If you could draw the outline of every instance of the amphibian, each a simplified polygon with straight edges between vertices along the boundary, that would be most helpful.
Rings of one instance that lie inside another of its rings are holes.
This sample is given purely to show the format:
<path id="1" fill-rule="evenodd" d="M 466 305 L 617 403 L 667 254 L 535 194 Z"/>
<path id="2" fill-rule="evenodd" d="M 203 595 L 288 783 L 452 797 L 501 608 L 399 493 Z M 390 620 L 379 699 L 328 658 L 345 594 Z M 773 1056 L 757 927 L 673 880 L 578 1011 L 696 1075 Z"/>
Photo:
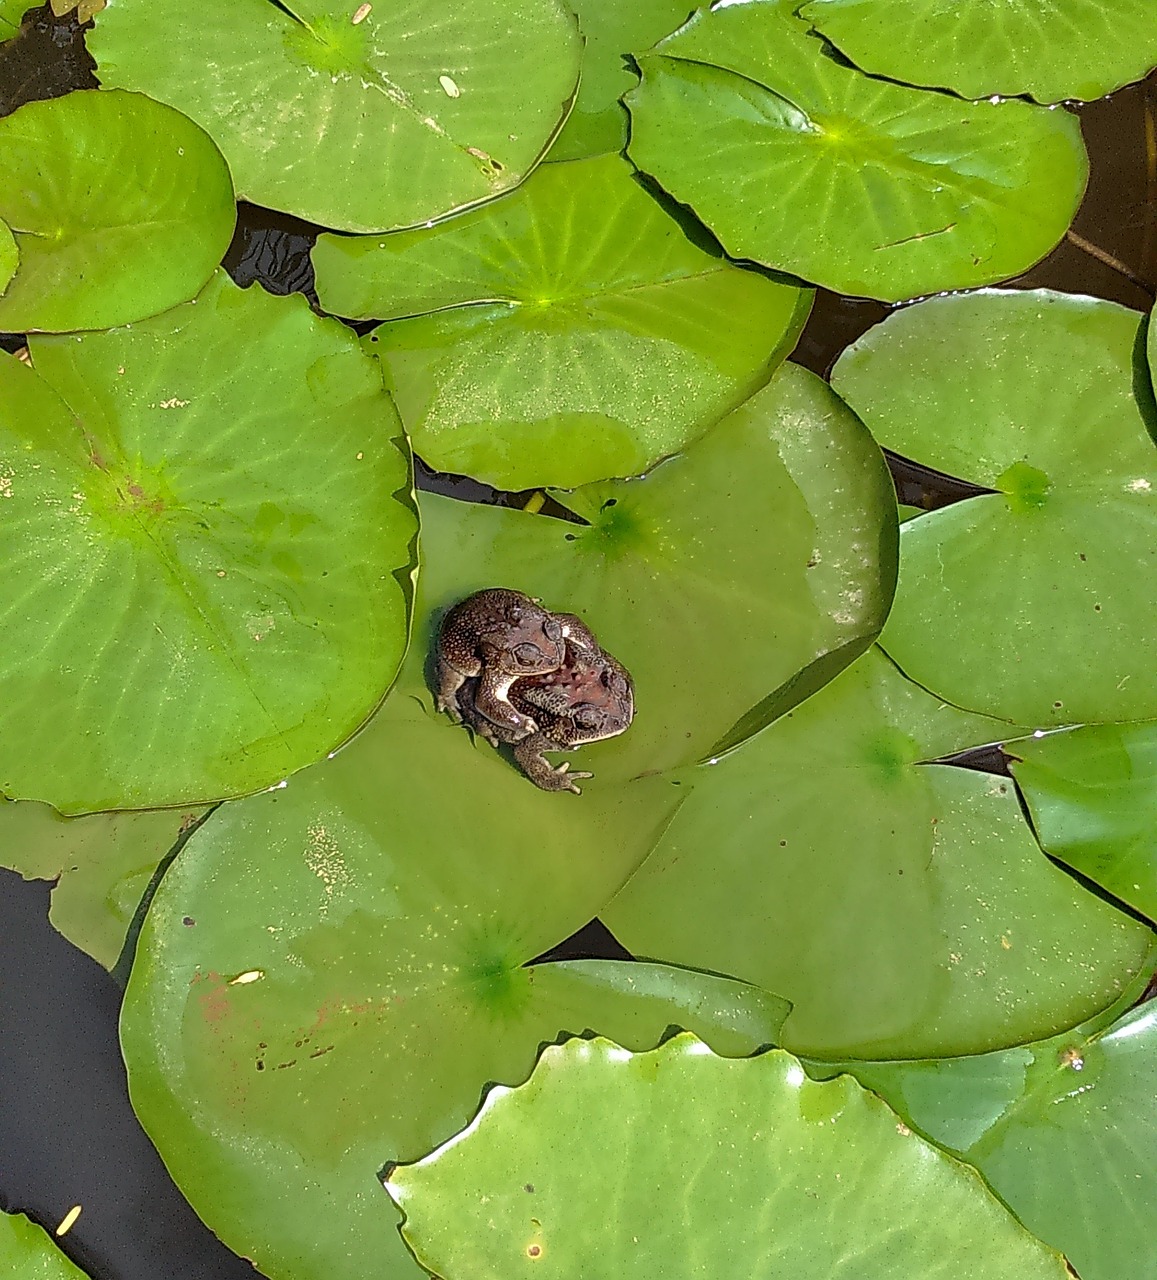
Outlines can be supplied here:
<path id="1" fill-rule="evenodd" d="M 493 588 L 475 593 L 451 608 L 442 622 L 437 641 L 437 707 L 459 723 L 462 718 L 456 695 L 468 678 L 478 680 L 472 694 L 473 706 L 490 722 L 522 737 L 537 729 L 533 713 L 517 710 L 507 696 L 512 683 L 520 677 L 548 674 L 559 669 L 565 660 L 564 624 L 532 598 L 513 589 Z"/>

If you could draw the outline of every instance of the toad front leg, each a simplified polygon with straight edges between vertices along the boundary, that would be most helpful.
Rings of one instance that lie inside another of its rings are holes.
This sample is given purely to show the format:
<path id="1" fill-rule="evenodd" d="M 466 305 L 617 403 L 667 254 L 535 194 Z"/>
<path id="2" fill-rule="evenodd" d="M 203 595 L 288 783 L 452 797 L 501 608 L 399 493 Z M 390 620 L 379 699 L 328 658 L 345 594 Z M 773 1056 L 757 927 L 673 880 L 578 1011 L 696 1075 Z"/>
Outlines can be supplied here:
<path id="1" fill-rule="evenodd" d="M 528 778 L 543 790 L 554 792 L 568 790 L 579 796 L 581 791 L 574 780 L 592 777 L 592 773 L 585 771 L 570 771 L 570 763 L 566 761 L 554 767 L 544 758 L 543 751 L 570 750 L 542 732 L 535 733 L 519 742 L 513 748 L 514 757 Z"/>

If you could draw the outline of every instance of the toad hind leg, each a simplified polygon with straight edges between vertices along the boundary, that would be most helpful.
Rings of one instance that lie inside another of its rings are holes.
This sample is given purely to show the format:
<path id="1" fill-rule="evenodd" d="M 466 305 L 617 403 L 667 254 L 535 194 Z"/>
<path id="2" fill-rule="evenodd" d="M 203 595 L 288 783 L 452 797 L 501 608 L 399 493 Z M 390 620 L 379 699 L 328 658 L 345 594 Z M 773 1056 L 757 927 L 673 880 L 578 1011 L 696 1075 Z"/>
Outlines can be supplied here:
<path id="1" fill-rule="evenodd" d="M 440 659 L 437 665 L 437 679 L 436 706 L 438 711 L 447 713 L 455 723 L 462 723 L 462 716 L 458 706 L 457 695 L 469 675 L 478 673 L 465 673 Z"/>
<path id="2" fill-rule="evenodd" d="M 554 792 L 567 790 L 581 796 L 581 790 L 574 780 L 592 777 L 592 773 L 585 771 L 570 771 L 569 762 L 565 761 L 555 767 L 545 759 L 543 752 L 549 750 L 555 751 L 565 749 L 542 733 L 536 733 L 515 745 L 513 752 L 516 760 L 528 778 L 543 790 Z"/>

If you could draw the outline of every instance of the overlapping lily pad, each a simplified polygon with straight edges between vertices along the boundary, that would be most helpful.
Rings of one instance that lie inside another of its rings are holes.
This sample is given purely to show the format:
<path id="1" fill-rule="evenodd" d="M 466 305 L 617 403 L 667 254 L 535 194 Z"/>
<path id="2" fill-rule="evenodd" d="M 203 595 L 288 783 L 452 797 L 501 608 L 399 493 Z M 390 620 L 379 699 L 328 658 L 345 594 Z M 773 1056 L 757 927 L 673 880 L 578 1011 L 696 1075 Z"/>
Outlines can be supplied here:
<path id="1" fill-rule="evenodd" d="M 141 320 L 188 300 L 206 283 L 231 241 L 236 211 L 228 166 L 210 137 L 178 112 L 138 93 L 86 91 L 28 104 L 0 121 L 0 216 L 16 234 L 13 246 L 6 251 L 7 229 L 0 223 L 0 330 L 15 332 L 108 328 Z"/>
<path id="2" fill-rule="evenodd" d="M 45 1231 L 22 1214 L 0 1213 L 0 1270 L 7 1280 L 87 1280 L 85 1274 L 53 1244 Z"/>
<path id="3" fill-rule="evenodd" d="M 321 304 L 338 315 L 388 319 L 370 338 L 418 454 L 436 469 L 476 476 L 502 487 L 572 486 L 607 477 L 638 474 L 661 457 L 677 450 L 766 382 L 794 343 L 810 309 L 812 293 L 739 268 L 693 244 L 634 178 L 630 165 L 616 155 L 542 167 L 518 193 L 443 226 L 384 238 L 322 237 L 314 253 Z"/>
<path id="4" fill-rule="evenodd" d="M 628 115 L 619 100 L 622 94 L 638 83 L 638 77 L 629 63 L 628 55 L 648 48 L 685 21 L 691 6 L 688 0 L 578 0 L 574 5 L 584 39 L 581 86 L 573 111 L 548 156 L 553 161 L 623 150 L 628 136 Z"/>
<path id="5" fill-rule="evenodd" d="M 956 1276 L 965 1258 L 969 1275 L 988 1280 L 1064 1279 L 1065 1261 L 1023 1230 L 974 1173 L 899 1126 L 892 1111 L 846 1076 L 825 1084 L 807 1079 L 797 1059 L 779 1050 L 748 1061 L 721 1061 L 693 1036 L 685 1034 L 647 1055 L 632 1055 L 604 1039 L 547 1048 L 528 1083 L 515 1090 L 492 1089 L 468 1130 L 416 1164 L 392 1169 L 385 1186 L 407 1216 L 402 1232 L 426 1270 L 451 1280 L 506 1280 L 520 1276 L 624 1275 L 688 1280 L 709 1274 L 786 1275 L 808 1280 L 855 1275 L 862 1280 Z"/>
<path id="6" fill-rule="evenodd" d="M 733 255 L 782 269 L 840 292 L 889 300 L 991 283 L 1021 272 L 1048 253 L 1064 234 L 1083 193 L 1088 165 L 1075 116 L 1017 101 L 971 103 L 868 78 L 825 55 L 825 48 L 791 12 L 795 0 L 751 0 L 695 14 L 686 26 L 639 59 L 644 83 L 625 98 L 632 118 L 629 152 L 636 164 L 697 213 Z"/>
<path id="7" fill-rule="evenodd" d="M 238 191 L 247 199 L 343 230 L 375 231 L 424 223 L 511 190 L 529 173 L 566 117 L 578 80 L 582 45 L 573 15 L 557 0 L 479 0 L 469 5 L 432 5 L 413 0 L 367 6 L 348 0 L 297 0 L 290 6 L 267 0 L 201 0 L 193 24 L 184 0 L 115 0 L 99 16 L 89 42 L 102 84 L 138 89 L 185 112 L 214 138 L 229 161 Z"/>
<path id="8" fill-rule="evenodd" d="M 946 6 L 932 0 L 812 0 L 799 11 L 860 68 L 869 73 L 917 85 L 951 89 L 967 98 L 1027 95 L 1044 104 L 1071 99 L 1094 100 L 1140 78 L 1157 63 L 1157 27 L 1149 0 L 1016 0 Z"/>
<path id="9" fill-rule="evenodd" d="M 15 273 L 19 262 L 19 250 L 11 230 L 6 223 L 0 220 L 0 292 L 2 292 Z"/>
<path id="10" fill-rule="evenodd" d="M 15 36 L 19 32 L 24 12 L 29 8 L 33 7 L 30 0 L 0 0 L 0 42 Z"/>
<path id="11" fill-rule="evenodd" d="M 909 676 L 952 703 L 1031 726 L 1157 718 L 1157 451 L 1149 434 L 1152 394 L 1137 350 L 1142 316 L 1113 303 L 1052 292 L 993 292 L 934 300 L 895 313 L 843 354 L 832 373 L 832 383 L 888 449 L 993 491 L 904 523 L 898 595 L 881 643 Z"/>
<path id="12" fill-rule="evenodd" d="M 45 804 L 0 802 L 0 865 L 31 879 L 56 880 L 51 899 L 50 922 L 68 940 L 110 971 L 120 958 L 129 926 L 156 869 L 184 832 L 195 824 L 205 810 L 165 810 L 65 818 Z"/>
<path id="13" fill-rule="evenodd" d="M 737 736 L 753 733 L 866 649 L 886 612 L 891 593 L 895 532 L 894 495 L 877 449 L 861 425 L 817 377 L 789 363 L 756 396 L 687 450 L 640 480 L 592 485 L 559 497 L 590 523 L 583 525 L 430 497 L 423 501 L 423 591 L 433 616 L 479 588 L 504 584 L 542 598 L 549 608 L 581 613 L 605 647 L 628 666 L 636 686 L 636 720 L 622 737 L 584 748 L 580 759 L 602 780 L 628 778 L 700 760 L 742 720 Z M 432 646 L 431 620 L 423 610 L 415 620 L 414 649 L 424 657 Z"/>
<path id="14" fill-rule="evenodd" d="M 988 1183 L 1030 1230 L 1066 1255 L 1083 1280 L 1148 1280 L 1157 1273 L 1152 1244 L 1152 1209 L 1157 1197 L 1157 1108 L 1154 1103 L 1153 1064 L 1157 1048 L 1157 1004 L 1151 1001 L 1119 1018 L 1113 1025 L 1088 1024 L 1047 1040 L 977 1057 L 920 1062 L 848 1063 L 843 1066 L 890 1103 L 911 1126 L 978 1167 Z"/>
<path id="15" fill-rule="evenodd" d="M 8 356 L 0 359 L 0 548 L 5 569 L 0 608 L 6 642 L 0 673 L 0 790 L 11 797 L 47 800 L 63 812 L 189 804 L 266 787 L 337 746 L 369 715 L 393 678 L 405 648 L 416 517 L 409 491 L 408 457 L 376 370 L 342 326 L 313 316 L 304 300 L 241 291 L 219 275 L 196 300 L 150 321 L 105 333 L 31 341 L 33 369 Z"/>
<path id="16" fill-rule="evenodd" d="M 1029 808 L 1040 843 L 1049 852 L 1149 918 L 1157 921 L 1157 725 L 1151 723 L 1091 726 L 1012 742 L 1007 749 L 1013 757 L 1012 769 Z"/>
<path id="17" fill-rule="evenodd" d="M 965 769 L 925 762 L 997 738 L 1003 725 L 949 707 L 906 680 L 875 649 L 815 696 L 732 754 L 687 776 L 694 790 L 647 861 L 601 916 L 632 954 L 740 977 L 793 1001 L 782 1044 L 818 1056 L 911 1056 L 977 1052 L 1053 1033 L 1107 1007 L 1146 962 L 1150 931 L 1096 898 L 1043 858 L 1021 816 L 1011 781 Z"/>
<path id="18" fill-rule="evenodd" d="M 673 1023 L 691 1027 L 726 1052 L 748 1053 L 776 1039 L 786 1006 L 753 988 L 702 975 L 610 962 L 521 967 L 589 919 L 643 855 L 681 796 L 681 789 L 657 778 L 576 796 L 541 793 L 500 761 L 474 748 L 465 732 L 396 693 L 365 733 L 334 759 L 301 773 L 282 790 L 224 806 L 191 839 L 162 882 L 142 931 L 121 1024 L 133 1105 L 184 1193 L 214 1231 L 273 1280 L 358 1280 L 370 1273 L 417 1277 L 376 1176 L 386 1158 L 414 1159 L 467 1122 L 485 1082 L 524 1080 L 542 1042 L 590 1028 L 604 1030 L 636 1048 L 653 1046 Z"/>

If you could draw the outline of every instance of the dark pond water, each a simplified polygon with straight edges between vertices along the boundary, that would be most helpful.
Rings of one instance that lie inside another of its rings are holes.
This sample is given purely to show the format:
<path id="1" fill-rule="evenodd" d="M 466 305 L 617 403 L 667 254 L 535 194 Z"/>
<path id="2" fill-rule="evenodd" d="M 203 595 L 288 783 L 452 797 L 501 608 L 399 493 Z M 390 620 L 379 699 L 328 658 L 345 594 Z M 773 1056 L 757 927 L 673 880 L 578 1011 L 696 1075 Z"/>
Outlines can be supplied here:
<path id="1" fill-rule="evenodd" d="M 241 1280 L 256 1273 L 212 1237 L 177 1191 L 130 1109 L 116 1034 L 120 991 L 108 974 L 59 936 L 47 922 L 50 885 L 0 871 L 0 1207 L 25 1212 L 52 1230 L 75 1203 L 84 1210 L 61 1244 L 95 1280 Z M 1094 294 L 1145 311 L 1151 307 L 1157 282 L 1157 80 L 1156 76 L 1080 111 L 1093 166 L 1088 192 L 1070 235 L 1049 258 L 1014 284 Z M 96 85 L 82 33 L 71 19 L 54 20 L 46 7 L 29 13 L 21 36 L 0 48 L 0 116 L 26 102 Z M 239 284 L 258 283 L 275 293 L 313 290 L 308 253 L 317 229 L 278 213 L 243 204 L 238 230 L 224 263 Z M 825 375 L 841 350 L 886 313 L 884 305 L 822 292 L 793 358 Z M 933 508 L 968 495 L 968 487 L 895 459 L 892 470 L 903 500 Z M 467 479 L 437 475 L 422 468 L 419 485 L 462 498 L 521 506 L 520 495 L 503 495 Z M 551 955 L 629 958 L 608 931 L 596 920 Z M 969 764 L 998 771 L 1001 760 L 983 756 Z M 23 337 L 0 334 L 0 346 L 15 351 Z"/>

